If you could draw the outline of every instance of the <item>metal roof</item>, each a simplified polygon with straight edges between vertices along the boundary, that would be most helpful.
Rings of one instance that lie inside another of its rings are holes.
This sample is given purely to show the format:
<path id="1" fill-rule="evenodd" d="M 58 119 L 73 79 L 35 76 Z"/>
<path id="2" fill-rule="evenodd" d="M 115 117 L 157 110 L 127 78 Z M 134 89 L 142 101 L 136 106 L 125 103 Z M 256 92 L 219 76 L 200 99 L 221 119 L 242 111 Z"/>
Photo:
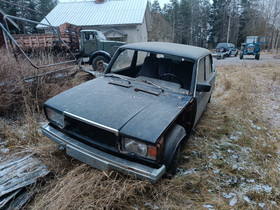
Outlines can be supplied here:
<path id="1" fill-rule="evenodd" d="M 144 19 L 147 6 L 147 0 L 108 0 L 103 3 L 96 3 L 92 0 L 91 1 L 75 2 L 71 2 L 59 3 L 46 17 L 53 26 L 58 26 L 66 22 L 76 25 L 81 26 L 116 25 L 142 24 Z M 42 25 L 38 25 L 37 27 L 42 28 L 47 27 Z M 40 22 L 47 24 L 47 22 L 45 19 Z"/>
<path id="2" fill-rule="evenodd" d="M 150 52 L 172 55 L 191 59 L 195 61 L 202 57 L 212 53 L 210 51 L 204 48 L 187 45 L 173 43 L 161 42 L 141 42 L 139 43 L 135 43 L 123 45 L 119 48 L 124 49 L 131 49 Z"/>

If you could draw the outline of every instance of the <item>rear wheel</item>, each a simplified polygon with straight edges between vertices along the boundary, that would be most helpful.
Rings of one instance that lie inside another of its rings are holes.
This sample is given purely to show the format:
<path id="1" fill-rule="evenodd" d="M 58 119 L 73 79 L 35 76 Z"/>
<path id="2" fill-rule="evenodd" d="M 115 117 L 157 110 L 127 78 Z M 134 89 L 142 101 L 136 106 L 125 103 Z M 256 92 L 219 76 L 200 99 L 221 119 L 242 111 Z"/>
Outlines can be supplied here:
<path id="1" fill-rule="evenodd" d="M 94 58 L 92 62 L 92 67 L 94 71 L 98 71 L 102 72 L 104 71 L 103 64 L 104 63 L 108 63 L 109 61 L 109 59 L 103 56 L 98 56 Z"/>

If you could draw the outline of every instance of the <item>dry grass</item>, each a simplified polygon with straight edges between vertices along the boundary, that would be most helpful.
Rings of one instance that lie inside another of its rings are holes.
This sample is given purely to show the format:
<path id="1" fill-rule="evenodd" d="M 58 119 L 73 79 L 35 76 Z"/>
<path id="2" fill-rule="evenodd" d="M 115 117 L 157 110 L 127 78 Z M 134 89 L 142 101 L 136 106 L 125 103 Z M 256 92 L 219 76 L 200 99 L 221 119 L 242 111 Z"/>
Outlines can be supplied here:
<path id="1" fill-rule="evenodd" d="M 10 53 L 2 49 L 0 52 L 0 64 L 1 62 L 0 71 L 0 116 L 2 115 L 14 113 L 16 114 L 20 111 L 25 113 L 29 111 L 28 115 L 32 115 L 34 109 L 38 113 L 41 108 L 43 103 L 49 98 L 55 95 L 80 83 L 81 81 L 77 79 L 72 79 L 71 74 L 75 73 L 77 67 L 70 67 L 68 71 L 63 73 L 66 75 L 70 75 L 71 83 L 67 77 L 60 81 L 59 78 L 51 78 L 47 75 L 43 76 L 27 81 L 23 79 L 40 74 L 43 74 L 59 68 L 64 68 L 68 66 L 58 66 L 41 69 L 33 68 L 27 60 L 20 55 L 19 54 L 17 59 Z M 40 53 L 37 58 L 33 58 L 37 64 L 51 64 L 61 57 L 59 55 L 53 56 L 50 54 Z"/>
<path id="2" fill-rule="evenodd" d="M 279 109 L 279 88 L 280 84 L 279 67 L 269 63 L 264 66 L 251 67 L 246 65 L 223 67 L 217 67 L 218 72 L 215 92 L 207 109 L 197 126 L 193 134 L 185 145 L 181 155 L 178 175 L 171 180 L 163 179 L 154 185 L 142 180 L 138 180 L 115 172 L 103 172 L 83 164 L 65 155 L 65 153 L 56 149 L 56 145 L 42 135 L 40 131 L 40 118 L 35 110 L 38 103 L 33 103 L 28 96 L 24 102 L 26 107 L 25 118 L 17 122 L 11 122 L 7 120 L 0 122 L 0 137 L 8 143 L 8 148 L 14 152 L 32 152 L 46 164 L 53 174 L 53 178 L 47 178 L 45 184 L 37 187 L 37 196 L 24 208 L 29 209 L 155 209 L 205 209 L 209 208 L 220 209 L 257 209 L 264 205 L 268 209 L 277 209 L 280 205 L 280 182 L 279 163 L 280 146 L 278 142 L 280 135 L 280 125 L 272 119 Z M 49 96 L 56 93 L 50 91 L 57 86 L 49 88 L 50 93 L 38 94 L 38 100 L 45 94 Z M 233 206 L 229 205 L 234 202 L 236 198 L 236 202 Z"/>

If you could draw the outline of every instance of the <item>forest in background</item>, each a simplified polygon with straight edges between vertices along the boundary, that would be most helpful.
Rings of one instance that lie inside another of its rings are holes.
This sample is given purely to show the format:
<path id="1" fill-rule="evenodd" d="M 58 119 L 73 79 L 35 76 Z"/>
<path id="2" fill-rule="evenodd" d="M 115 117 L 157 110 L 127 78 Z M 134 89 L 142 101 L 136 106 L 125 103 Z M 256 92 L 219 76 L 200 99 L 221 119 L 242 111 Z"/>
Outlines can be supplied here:
<path id="1" fill-rule="evenodd" d="M 0 9 L 2 9 L 6 14 L 23 18 L 40 22 L 57 4 L 59 2 L 56 0 L 0 0 Z M 33 33 L 37 33 L 38 31 L 35 24 L 27 24 L 26 22 L 14 20 L 18 25 L 20 30 L 13 31 L 14 33 L 23 34 Z M 31 10 L 38 10 L 39 11 L 43 13 L 41 14 L 39 13 Z M 15 5 L 17 4 L 22 6 L 24 7 L 19 7 Z M 24 8 L 27 8 L 32 9 L 30 10 L 26 9 Z"/>
<path id="2" fill-rule="evenodd" d="M 238 48 L 242 42 L 245 42 L 246 36 L 266 36 L 267 38 L 265 49 L 269 50 L 274 49 L 278 49 L 280 44 L 280 0 L 172 0 L 161 8 L 158 0 L 149 0 L 151 13 L 152 27 L 149 33 L 149 41 L 165 41 L 192 45 L 209 48 L 214 48 L 218 42 L 227 42 L 234 43 Z M 36 9 L 42 12 L 45 16 L 53 9 L 58 2 L 57 0 L 5 0 L 7 1 L 20 4 L 31 9 Z M 0 8 L 8 14 L 34 20 L 40 21 L 44 18 L 40 14 L 5 3 L 5 1 L 0 1 Z M 31 26 L 21 21 L 19 25 L 21 29 L 15 33 L 38 33 L 35 25 Z"/>
<path id="3" fill-rule="evenodd" d="M 167 41 L 209 48 L 214 48 L 218 42 L 228 42 L 233 43 L 239 47 L 242 42 L 245 42 L 246 36 L 267 36 L 267 43 L 264 49 L 278 49 L 280 42 L 279 38 L 280 34 L 280 0 L 198 0 L 170 0 L 170 3 L 166 4 L 161 9 L 158 0 L 156 0 L 150 4 L 152 20 L 152 29 L 149 35 L 149 40 L 154 41 Z"/>

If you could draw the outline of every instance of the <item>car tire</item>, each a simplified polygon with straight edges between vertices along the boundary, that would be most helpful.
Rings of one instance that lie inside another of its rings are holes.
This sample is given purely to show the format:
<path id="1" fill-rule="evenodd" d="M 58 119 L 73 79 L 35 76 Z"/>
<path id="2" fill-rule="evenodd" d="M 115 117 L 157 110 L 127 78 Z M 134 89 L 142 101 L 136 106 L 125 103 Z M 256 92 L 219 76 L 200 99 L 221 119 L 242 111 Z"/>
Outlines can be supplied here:
<path id="1" fill-rule="evenodd" d="M 212 93 L 209 98 L 208 103 L 212 103 L 211 102 Z"/>
<path id="2" fill-rule="evenodd" d="M 104 56 L 98 56 L 94 58 L 92 62 L 92 67 L 94 71 L 98 71 L 102 72 L 104 71 L 103 64 L 104 63 L 108 63 L 109 61 L 109 59 Z"/>
<path id="3" fill-rule="evenodd" d="M 242 50 L 240 53 L 240 59 L 243 59 L 243 54 L 244 54 Z"/>
<path id="4" fill-rule="evenodd" d="M 237 57 L 238 53 L 238 50 L 234 56 Z"/>
<path id="5" fill-rule="evenodd" d="M 181 146 L 181 142 L 177 147 L 172 160 L 168 171 L 172 176 L 176 174 L 179 160 L 180 156 Z"/>

